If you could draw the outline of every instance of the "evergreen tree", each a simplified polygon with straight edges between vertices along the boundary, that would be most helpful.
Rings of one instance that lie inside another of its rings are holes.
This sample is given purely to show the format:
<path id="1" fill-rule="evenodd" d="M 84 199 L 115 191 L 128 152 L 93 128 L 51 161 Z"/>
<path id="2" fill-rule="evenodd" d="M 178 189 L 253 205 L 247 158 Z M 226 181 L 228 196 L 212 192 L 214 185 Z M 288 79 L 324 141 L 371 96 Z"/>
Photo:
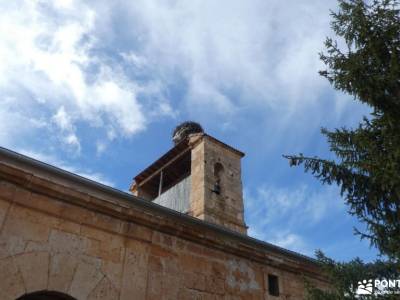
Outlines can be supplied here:
<path id="1" fill-rule="evenodd" d="M 331 290 L 321 290 L 314 286 L 310 283 L 306 281 L 307 293 L 307 300 L 347 300 L 364 299 L 373 300 L 377 299 L 394 300 L 398 300 L 400 296 L 398 288 L 389 288 L 385 294 L 379 294 L 373 287 L 373 294 L 363 296 L 357 294 L 358 284 L 370 280 L 374 283 L 375 279 L 383 280 L 384 279 L 397 279 L 400 274 L 397 265 L 389 261 L 383 261 L 379 260 L 369 263 L 365 263 L 357 257 L 349 262 L 337 262 L 327 257 L 322 252 L 318 251 L 316 255 L 323 271 L 324 271 L 332 285 Z"/>
<path id="2" fill-rule="evenodd" d="M 331 150 L 335 155 L 335 159 L 331 160 L 315 157 L 307 157 L 302 154 L 294 156 L 286 156 L 291 166 L 303 165 L 306 172 L 310 172 L 324 184 L 338 184 L 350 212 L 366 225 L 366 229 L 363 233 L 356 229 L 356 233 L 370 241 L 388 261 L 377 261 L 373 263 L 365 263 L 358 259 L 345 263 L 339 263 L 324 256 L 320 251 L 317 255 L 318 259 L 332 283 L 332 291 L 322 291 L 308 285 L 308 297 L 313 300 L 328 299 L 355 299 L 356 284 L 363 279 L 384 278 L 392 278 L 399 279 L 400 253 L 400 25 L 399 0 L 339 0 L 339 12 L 332 12 L 332 29 L 344 47 L 332 38 L 327 38 L 325 45 L 327 51 L 319 55 L 327 68 L 319 73 L 328 79 L 335 89 L 345 92 L 353 96 L 355 101 L 359 101 L 371 107 L 371 115 L 364 117 L 356 128 L 342 128 L 331 131 L 322 128 L 322 134 L 326 136 Z M 400 294 L 368 296 L 364 299 L 400 299 Z"/>
<path id="3" fill-rule="evenodd" d="M 365 117 L 355 129 L 342 128 L 331 131 L 322 128 L 322 134 L 326 136 L 331 150 L 336 156 L 335 161 L 300 155 L 296 156 L 287 156 L 291 166 L 303 165 L 306 171 L 310 172 L 324 184 L 338 184 L 349 208 L 349 212 L 368 226 L 365 232 L 357 232 L 363 238 L 367 238 L 383 254 L 396 261 L 400 261 L 400 17 L 398 0 L 375 0 L 369 4 L 362 0 L 339 0 L 339 12 L 333 13 L 332 27 L 337 36 L 343 39 L 346 46 L 344 50 L 331 37 L 326 40 L 326 54 L 319 55 L 328 68 L 319 73 L 328 79 L 336 89 L 352 95 L 354 99 L 370 106 L 373 111 L 369 117 Z"/>

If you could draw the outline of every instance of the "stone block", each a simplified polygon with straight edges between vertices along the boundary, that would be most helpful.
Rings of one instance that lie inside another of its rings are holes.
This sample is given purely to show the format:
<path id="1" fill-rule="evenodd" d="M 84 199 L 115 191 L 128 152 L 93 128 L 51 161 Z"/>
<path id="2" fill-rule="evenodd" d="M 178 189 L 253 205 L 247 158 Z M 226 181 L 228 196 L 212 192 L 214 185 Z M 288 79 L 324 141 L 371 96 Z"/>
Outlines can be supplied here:
<path id="1" fill-rule="evenodd" d="M 32 208 L 45 212 L 54 216 L 59 216 L 61 213 L 65 205 L 64 202 L 62 202 L 54 198 L 49 197 L 41 194 L 36 193 L 32 193 L 30 196 L 30 201 L 28 202 L 22 197 L 21 196 L 20 200 L 16 199 L 16 202 L 24 205 L 27 205 Z"/>
<path id="2" fill-rule="evenodd" d="M 79 223 L 73 222 L 63 219 L 58 219 L 56 224 L 54 226 L 55 229 L 59 229 L 59 230 L 75 234 L 80 234 L 81 230 L 81 226 Z"/>
<path id="3" fill-rule="evenodd" d="M 50 252 L 50 246 L 48 242 L 46 241 L 39 241 L 41 242 L 33 241 L 27 241 L 26 246 L 24 252 Z"/>
<path id="4" fill-rule="evenodd" d="M 215 277 L 225 279 L 227 275 L 227 269 L 224 263 L 215 261 L 211 263 L 211 272 Z"/>
<path id="5" fill-rule="evenodd" d="M 162 285 L 163 275 L 164 274 L 158 273 L 149 272 L 148 275 L 147 281 L 148 281 L 146 293 L 142 295 L 144 297 L 139 299 L 154 300 L 163 299 L 163 289 Z M 122 298 L 121 296 L 121 300 L 127 300 L 131 298 Z"/>
<path id="6" fill-rule="evenodd" d="M 169 258 L 162 258 L 165 271 L 168 274 L 180 274 L 181 272 L 181 266 L 179 261 L 177 257 Z"/>
<path id="7" fill-rule="evenodd" d="M 201 299 L 198 296 L 198 291 L 185 288 L 181 288 L 179 291 L 178 295 L 178 299 L 192 300 L 196 300 Z"/>
<path id="8" fill-rule="evenodd" d="M 108 278 L 105 275 L 103 278 L 90 294 L 87 299 L 90 300 L 116 300 L 120 297 L 118 291 Z"/>
<path id="9" fill-rule="evenodd" d="M 102 229 L 90 226 L 85 225 L 81 225 L 81 235 L 86 237 L 100 241 L 108 244 L 110 248 L 114 248 L 123 246 L 125 238 L 118 233 L 114 233 L 109 231 L 102 230 Z"/>
<path id="10" fill-rule="evenodd" d="M 25 205 L 29 204 L 31 197 L 31 192 L 21 187 L 17 187 L 15 191 L 13 202 Z"/>
<path id="11" fill-rule="evenodd" d="M 154 256 L 165 257 L 171 257 L 176 256 L 172 249 L 166 247 L 162 247 L 157 245 L 152 244 L 150 250 L 150 254 Z"/>
<path id="12" fill-rule="evenodd" d="M 47 241 L 49 234 L 50 230 L 48 226 L 44 224 L 33 222 L 29 220 L 22 218 L 19 216 L 12 213 L 14 207 L 12 207 L 9 212 L 7 218 L 4 223 L 2 233 L 3 236 L 16 236 L 21 238 L 25 240 L 40 241 Z"/>
<path id="13" fill-rule="evenodd" d="M 5 299 L 15 299 L 24 294 L 25 290 L 24 283 L 21 274 L 18 269 L 14 262 L 12 257 L 8 257 L 0 260 L 0 289 L 1 293 L 5 296 Z"/>
<path id="14" fill-rule="evenodd" d="M 87 299 L 88 296 L 104 276 L 101 271 L 100 267 L 102 262 L 98 259 L 85 256 L 81 255 L 79 258 L 78 264 L 69 290 L 69 294 L 77 299 L 83 300 Z"/>
<path id="15" fill-rule="evenodd" d="M 0 199 L 0 234 L 4 223 L 6 216 L 11 205 L 12 204 L 8 201 L 7 201 Z"/>
<path id="16" fill-rule="evenodd" d="M 205 274 L 210 269 L 209 267 L 210 262 L 206 259 L 202 257 L 195 256 L 191 254 L 190 254 L 185 253 L 181 254 L 179 258 L 180 260 L 182 271 L 190 273 L 191 272 L 196 272 Z"/>
<path id="17" fill-rule="evenodd" d="M 74 274 L 78 261 L 75 255 L 72 255 L 64 253 L 54 253 L 50 258 L 49 277 L 48 286 L 48 290 L 52 290 L 67 293 L 71 285 Z"/>
<path id="18" fill-rule="evenodd" d="M 199 255 L 204 255 L 204 247 L 202 246 L 197 245 L 193 243 L 188 243 L 186 248 L 187 252 L 192 254 Z"/>
<path id="19" fill-rule="evenodd" d="M 88 241 L 85 237 L 67 232 L 58 230 L 53 228 L 50 233 L 49 242 L 51 249 L 52 253 L 62 253 L 72 255 L 78 255 L 84 253 L 88 246 Z"/>
<path id="20" fill-rule="evenodd" d="M 87 248 L 85 252 L 88 255 L 100 258 L 103 260 L 110 261 L 115 263 L 119 263 L 122 259 L 121 252 L 122 254 L 122 248 L 118 246 L 113 245 L 112 243 L 108 243 L 104 241 L 100 241 L 88 238 L 87 240 L 88 244 Z"/>
<path id="21" fill-rule="evenodd" d="M 124 222 L 121 226 L 121 230 L 122 234 L 131 238 L 137 239 L 150 242 L 152 240 L 153 230 L 147 227 L 143 226 L 130 222 Z"/>
<path id="22" fill-rule="evenodd" d="M 132 243 L 130 248 L 126 248 L 125 250 L 124 267 L 120 300 L 127 300 L 132 299 L 132 294 L 138 299 L 145 299 L 146 287 L 147 283 L 148 263 L 148 257 L 149 255 L 148 246 L 145 244 L 137 242 L 134 248 Z"/>
<path id="23" fill-rule="evenodd" d="M 163 298 L 167 300 L 174 300 L 178 299 L 178 295 L 181 284 L 181 281 L 178 279 L 180 278 L 179 274 L 177 274 L 165 273 L 163 277 L 162 278 L 162 282 Z"/>
<path id="24" fill-rule="evenodd" d="M 162 258 L 157 256 L 151 255 L 150 255 L 148 259 L 148 268 L 149 272 L 160 273 L 162 273 L 164 270 L 164 266 Z"/>
<path id="25" fill-rule="evenodd" d="M 181 283 L 179 279 L 179 274 L 173 274 L 163 273 L 165 274 L 157 273 L 149 273 L 148 277 L 148 281 L 146 299 L 149 300 L 163 299 L 168 300 L 172 300 L 179 299 L 178 295 Z"/>
<path id="26" fill-rule="evenodd" d="M 28 242 L 21 237 L 17 236 L 0 236 L 0 259 L 1 259 L 18 254 L 19 254 L 23 253 L 27 243 Z"/>
<path id="27" fill-rule="evenodd" d="M 120 291 L 122 282 L 123 269 L 123 265 L 121 262 L 117 263 L 115 263 L 111 261 L 103 260 L 101 266 L 101 270 L 104 275 L 110 280 L 111 284 L 115 287 Z M 124 255 L 124 253 L 121 254 Z"/>
<path id="28" fill-rule="evenodd" d="M 215 276 L 207 276 L 205 282 L 205 290 L 209 293 L 213 294 L 214 295 L 223 295 L 225 292 L 225 286 L 224 288 L 225 283 L 224 279 L 219 278 Z"/>
<path id="29" fill-rule="evenodd" d="M 25 220 L 26 221 L 33 223 L 42 224 L 51 227 L 55 225 L 57 223 L 58 219 L 55 217 L 37 210 L 28 207 L 16 205 L 13 205 L 9 212 L 10 216 L 11 217 Z"/>
<path id="30" fill-rule="evenodd" d="M 206 289 L 206 276 L 203 274 L 192 272 L 188 273 L 184 273 L 183 276 L 183 281 L 184 287 L 189 288 L 187 289 L 192 289 L 201 291 L 205 291 Z"/>
<path id="31" fill-rule="evenodd" d="M 16 185 L 13 184 L 3 180 L 0 180 L 0 198 L 2 199 L 10 202 L 13 201 L 16 188 Z"/>
<path id="32" fill-rule="evenodd" d="M 19 269 L 23 279 L 26 290 L 28 293 L 31 292 L 45 290 L 47 289 L 49 264 L 49 254 L 46 252 L 33 252 L 29 253 L 25 253 L 14 257 L 15 262 Z"/>
<path id="33" fill-rule="evenodd" d="M 121 231 L 122 222 L 117 218 L 93 211 L 94 212 L 90 212 L 90 216 L 87 220 L 86 218 L 83 223 L 91 226 L 111 232 L 118 233 L 122 232 Z"/>
<path id="34" fill-rule="evenodd" d="M 229 258 L 229 254 L 223 252 L 223 251 L 210 248 L 211 247 L 204 247 L 204 255 L 210 258 L 210 259 L 217 260 L 221 261 L 221 262 Z"/>
<path id="35" fill-rule="evenodd" d="M 60 217 L 66 220 L 72 221 L 77 223 L 80 224 L 85 224 L 92 217 L 94 212 L 90 212 L 90 210 L 72 204 L 66 203 L 65 204 L 64 202 L 62 211 L 60 213 Z"/>

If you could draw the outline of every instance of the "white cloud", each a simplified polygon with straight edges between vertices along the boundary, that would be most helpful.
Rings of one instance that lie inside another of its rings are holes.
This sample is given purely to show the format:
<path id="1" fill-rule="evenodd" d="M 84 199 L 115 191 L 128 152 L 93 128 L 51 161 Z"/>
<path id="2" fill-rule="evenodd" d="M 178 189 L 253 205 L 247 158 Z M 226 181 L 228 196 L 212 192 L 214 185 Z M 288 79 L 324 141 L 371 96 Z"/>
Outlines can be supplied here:
<path id="1" fill-rule="evenodd" d="M 97 155 L 101 155 L 106 149 L 107 148 L 107 144 L 105 142 L 101 141 L 97 141 L 96 144 L 96 153 Z"/>
<path id="2" fill-rule="evenodd" d="M 326 82 L 318 76 L 317 72 L 321 65 L 317 53 L 322 49 L 325 36 L 329 33 L 329 7 L 335 5 L 335 1 L 319 1 L 315 0 L 306 2 L 290 1 L 287 6 L 276 0 L 264 1 L 174 1 L 140 0 L 127 4 L 127 13 L 131 15 L 134 25 L 132 36 L 139 36 L 143 37 L 140 41 L 143 51 L 132 56 L 135 62 L 143 60 L 137 58 L 145 56 L 148 63 L 155 62 L 164 73 L 167 68 L 173 71 L 178 69 L 188 84 L 187 101 L 195 107 L 212 103 L 214 108 L 223 114 L 235 112 L 235 107 L 250 103 L 278 107 L 284 105 L 288 111 L 302 104 L 315 101 L 323 88 L 327 86 Z M 241 96 L 234 100 L 236 95 L 229 95 L 229 91 L 234 94 L 239 92 Z"/>
<path id="3" fill-rule="evenodd" d="M 119 64 L 97 50 L 102 46 L 102 41 L 97 37 L 96 24 L 107 17 L 96 12 L 95 7 L 91 7 L 83 2 L 74 0 L 49 2 L 25 0 L 3 2 L 0 6 L 2 17 L 0 21 L 0 62 L 0 85 L 1 99 L 0 114 L 9 116 L 13 114 L 25 119 L 40 121 L 44 119 L 48 130 L 50 130 L 50 119 L 56 124 L 61 141 L 80 150 L 78 123 L 85 124 L 98 129 L 104 129 L 105 133 L 112 131 L 114 136 L 129 137 L 143 130 L 150 120 L 147 112 L 148 104 L 140 99 L 141 95 L 153 96 L 151 80 L 142 84 L 129 79 Z M 152 104 L 152 112 L 158 111 L 160 115 L 171 114 L 172 110 L 163 98 L 158 109 L 157 99 Z M 26 130 L 26 123 L 19 123 L 14 130 L 20 140 Z M 0 142 L 9 144 L 13 136 L 3 133 Z M 1 132 L 6 132 L 9 125 L 2 122 L 0 126 Z M 6 103 L 8 98 L 13 98 L 15 102 L 12 108 Z M 10 121 L 10 117 L 2 120 Z M 158 89 L 157 94 L 162 93 Z"/>
<path id="4" fill-rule="evenodd" d="M 28 112 L 24 111 L 24 107 L 20 107 L 18 104 L 18 100 L 12 97 L 5 97 L 0 99 L 0 143 L 4 145 L 10 145 L 23 136 L 27 136 L 33 132 L 31 131 L 38 131 L 42 130 L 48 126 L 48 122 L 40 117 L 35 118 Z"/>
<path id="5" fill-rule="evenodd" d="M 60 129 L 68 131 L 73 131 L 73 127 L 71 118 L 65 111 L 65 110 L 64 106 L 61 106 L 53 117 L 54 122 L 60 127 Z"/>
<path id="6" fill-rule="evenodd" d="M 265 215 L 265 222 L 272 222 L 285 216 L 293 217 L 293 219 L 284 218 L 289 225 L 292 222 L 301 222 L 305 220 L 312 225 L 319 222 L 325 215 L 333 210 L 341 210 L 344 206 L 336 187 L 332 186 L 325 187 L 320 190 L 314 190 L 304 184 L 293 189 L 269 187 L 263 186 L 258 188 L 255 196 L 246 193 L 246 199 L 245 203 L 250 213 Z"/>
<path id="7" fill-rule="evenodd" d="M 329 32 L 329 8 L 337 4 L 335 0 L 325 1 L 312 0 L 307 2 L 290 1 L 290 5 L 283 5 L 279 0 L 227 1 L 174 1 L 140 0 L 132 2 L 86 1 L 67 0 L 51 2 L 35 0 L 4 1 L 0 6 L 3 12 L 0 22 L 0 61 L 0 90 L 3 95 L 13 96 L 30 108 L 35 119 L 43 105 L 54 115 L 62 109 L 71 117 L 72 126 L 81 120 L 97 128 L 111 128 L 119 136 L 131 136 L 144 129 L 151 119 L 158 116 L 176 117 L 176 107 L 171 106 L 172 100 L 165 97 L 164 92 L 173 81 L 182 78 L 187 89 L 184 96 L 187 113 L 210 115 L 210 110 L 226 119 L 233 118 L 242 106 L 260 105 L 289 114 L 295 110 L 318 99 L 327 83 L 316 74 L 321 65 L 317 53 L 321 49 L 324 38 Z M 137 78 L 130 73 L 143 76 Z M 28 93 L 21 95 L 22 89 Z M 120 60 L 114 58 L 119 55 Z"/>
<path id="8" fill-rule="evenodd" d="M 61 140 L 64 144 L 76 152 L 75 153 L 79 154 L 81 149 L 81 145 L 79 139 L 76 134 L 76 129 L 74 125 L 74 122 L 69 114 L 65 111 L 64 106 L 61 106 L 56 113 L 52 117 L 53 122 L 57 125 L 60 130 L 62 135 Z"/>
<path id="9" fill-rule="evenodd" d="M 23 149 L 19 149 L 17 152 L 40 161 L 62 169 L 67 171 L 103 184 L 111 187 L 115 187 L 115 183 L 106 177 L 102 174 L 98 172 L 94 172 L 90 170 L 80 167 L 72 165 L 52 155 L 37 152 Z"/>
<path id="10" fill-rule="evenodd" d="M 249 228 L 249 235 L 298 252 L 310 255 L 313 250 L 303 236 L 299 233 L 301 230 L 313 228 L 323 223 L 328 217 L 332 217 L 337 213 L 341 213 L 345 214 L 345 206 L 337 188 L 333 186 L 325 187 L 317 191 L 305 185 L 293 189 L 289 189 L 261 186 L 254 195 L 245 190 L 245 203 L 246 221 Z"/>
<path id="11" fill-rule="evenodd" d="M 78 138 L 74 133 L 70 133 L 72 134 L 69 134 L 63 138 L 63 142 L 67 145 L 73 147 L 76 151 L 78 153 L 80 152 L 81 146 Z"/>
<path id="12" fill-rule="evenodd" d="M 289 126 L 318 128 L 324 115 L 316 112 L 322 106 L 313 106 L 325 91 L 329 84 L 316 73 L 322 67 L 317 54 L 323 47 L 323 40 L 329 32 L 329 8 L 337 5 L 335 0 L 290 1 L 287 5 L 277 0 L 227 1 L 182 1 L 137 0 L 132 2 L 116 1 L 88 1 L 67 0 L 50 2 L 37 0 L 2 1 L 0 8 L 3 13 L 0 22 L 0 94 L 0 115 L 7 116 L 0 125 L 0 144 L 11 147 L 28 136 L 36 136 L 38 129 L 34 126 L 26 128 L 26 122 L 13 122 L 15 118 L 41 124 L 40 132 L 46 131 L 61 146 L 79 153 L 80 149 L 88 144 L 82 142 L 89 128 L 95 132 L 93 143 L 101 136 L 111 141 L 132 136 L 144 130 L 149 123 L 162 117 L 174 119 L 178 117 L 192 118 L 209 123 L 215 122 L 226 127 L 233 127 L 237 117 L 246 117 L 242 110 L 264 114 L 269 126 L 273 123 L 277 128 L 274 138 L 279 139 Z M 333 97 L 339 115 L 347 109 L 342 97 Z M 298 121 L 299 116 L 313 114 L 311 122 Z M 14 105 L 4 104 L 7 98 L 15 99 Z"/>
<path id="13" fill-rule="evenodd" d="M 312 255 L 312 250 L 306 243 L 303 238 L 299 235 L 288 232 L 280 232 L 274 239 L 270 241 L 271 243 L 287 249 L 291 249 L 293 251 L 299 252 L 303 254 Z"/>
<path id="14" fill-rule="evenodd" d="M 269 243 L 304 254 L 308 255 L 312 255 L 312 250 L 303 237 L 298 234 L 293 233 L 283 228 L 274 232 L 270 229 L 267 233 L 265 230 L 255 226 L 251 226 L 248 230 L 248 235 L 257 239 L 269 242 Z"/>

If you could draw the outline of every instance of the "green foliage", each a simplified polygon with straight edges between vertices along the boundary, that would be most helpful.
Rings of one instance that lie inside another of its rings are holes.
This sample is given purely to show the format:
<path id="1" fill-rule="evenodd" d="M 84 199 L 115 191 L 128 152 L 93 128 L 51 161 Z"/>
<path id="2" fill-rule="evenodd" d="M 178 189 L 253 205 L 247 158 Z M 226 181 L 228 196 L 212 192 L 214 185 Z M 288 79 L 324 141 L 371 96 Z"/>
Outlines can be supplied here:
<path id="1" fill-rule="evenodd" d="M 375 299 L 398 299 L 399 295 L 394 293 L 383 295 L 372 295 L 364 296 L 356 295 L 356 290 L 360 281 L 368 279 L 398 278 L 399 274 L 397 266 L 390 262 L 386 262 L 378 260 L 372 263 L 365 263 L 358 258 L 352 260 L 352 261 L 344 263 L 337 262 L 325 256 L 321 251 L 317 251 L 316 255 L 320 263 L 323 270 L 324 270 L 333 286 L 330 291 L 323 291 L 314 287 L 309 283 L 307 283 L 307 300 L 341 300 L 364 299 L 374 300 Z"/>
<path id="2" fill-rule="evenodd" d="M 314 157 L 306 157 L 301 154 L 296 156 L 286 156 L 291 166 L 303 165 L 306 171 L 311 173 L 324 184 L 336 184 L 340 186 L 342 195 L 348 205 L 350 213 L 366 224 L 366 232 L 355 231 L 362 238 L 366 238 L 392 261 L 400 263 L 400 58 L 400 16 L 398 0 L 379 0 L 365 2 L 361 0 L 339 0 L 339 12 L 332 13 L 332 28 L 344 46 L 339 47 L 337 42 L 330 38 L 326 40 L 326 53 L 319 56 L 328 68 L 319 73 L 328 79 L 336 89 L 343 91 L 354 96 L 355 100 L 369 105 L 373 111 L 369 117 L 365 117 L 355 129 L 342 128 L 331 131 L 322 128 L 322 134 L 326 136 L 331 150 L 336 156 L 336 160 L 327 160 Z"/>
<path id="3" fill-rule="evenodd" d="M 307 157 L 302 154 L 295 156 L 286 156 L 291 166 L 303 165 L 305 171 L 311 173 L 324 184 L 337 184 L 349 208 L 349 213 L 355 216 L 366 225 L 366 232 L 355 231 L 363 238 L 367 238 L 383 255 L 389 258 L 386 262 L 380 261 L 365 264 L 359 258 L 346 263 L 335 262 L 318 251 L 317 258 L 332 284 L 332 289 L 326 292 L 307 284 L 308 300 L 374 299 L 400 299 L 400 294 L 356 296 L 355 291 L 358 281 L 366 279 L 399 279 L 400 263 L 400 42 L 400 17 L 398 0 L 376 0 L 372 1 L 352 0 L 339 0 L 339 11 L 332 14 L 332 27 L 340 42 L 328 38 L 325 43 L 326 53 L 319 54 L 327 69 L 319 73 L 328 79 L 336 89 L 352 95 L 354 99 L 370 106 L 372 110 L 370 117 L 362 119 L 356 129 L 341 128 L 331 131 L 322 128 L 322 134 L 326 136 L 331 150 L 335 155 L 335 160 L 328 160 L 315 157 Z"/>
<path id="4" fill-rule="evenodd" d="M 400 112 L 400 90 L 399 86 L 400 70 L 399 60 L 400 56 L 400 25 L 399 4 L 398 0 L 374 0 L 369 6 L 364 0 L 339 0 L 339 12 L 332 14 L 333 20 L 331 24 L 334 31 L 338 37 L 342 38 L 346 46 L 346 51 L 341 50 L 337 42 L 329 37 L 325 43 L 327 54 L 320 54 L 321 59 L 329 69 L 320 72 L 321 75 L 326 77 L 336 88 L 352 95 L 362 102 L 370 105 L 378 111 L 398 117 Z"/>

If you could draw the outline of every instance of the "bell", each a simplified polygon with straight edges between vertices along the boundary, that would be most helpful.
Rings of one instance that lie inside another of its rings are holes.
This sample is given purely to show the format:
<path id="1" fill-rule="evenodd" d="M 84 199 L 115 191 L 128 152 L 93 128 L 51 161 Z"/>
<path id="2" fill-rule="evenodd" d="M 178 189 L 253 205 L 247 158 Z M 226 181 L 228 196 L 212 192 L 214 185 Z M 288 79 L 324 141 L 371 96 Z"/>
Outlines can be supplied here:
<path id="1" fill-rule="evenodd" d="M 221 190 L 219 182 L 216 182 L 214 185 L 212 192 L 216 193 L 218 195 L 220 194 Z"/>

